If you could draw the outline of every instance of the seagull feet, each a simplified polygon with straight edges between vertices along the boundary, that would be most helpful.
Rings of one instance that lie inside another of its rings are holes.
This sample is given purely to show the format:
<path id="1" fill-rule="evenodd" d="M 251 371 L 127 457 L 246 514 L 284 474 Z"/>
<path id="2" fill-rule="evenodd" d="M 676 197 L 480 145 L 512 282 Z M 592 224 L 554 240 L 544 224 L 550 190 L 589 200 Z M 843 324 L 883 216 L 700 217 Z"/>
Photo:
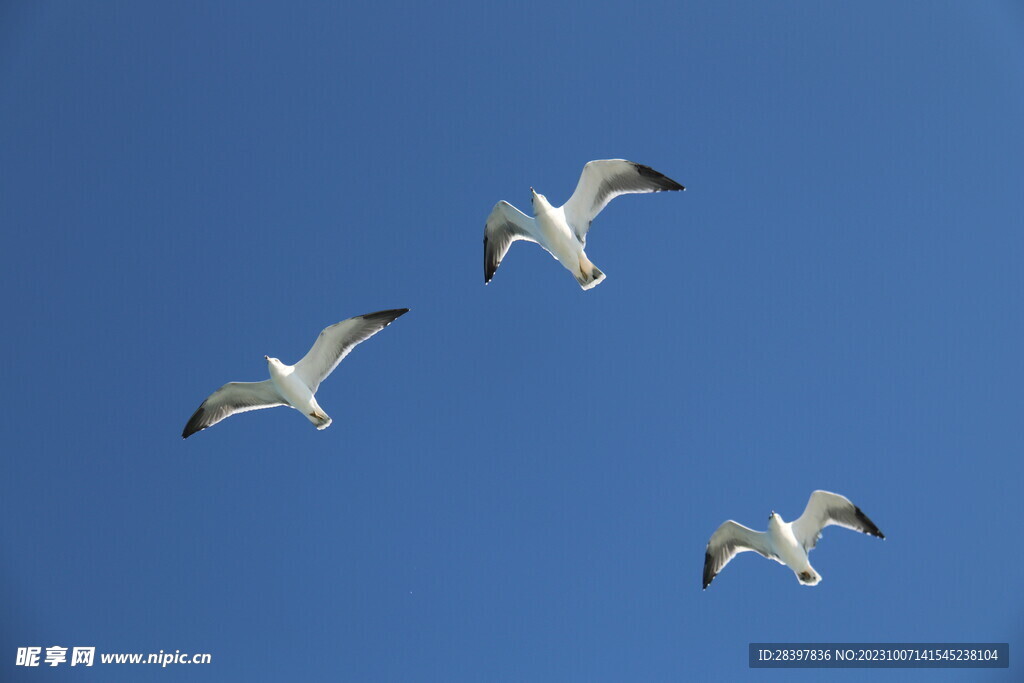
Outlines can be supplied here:
<path id="1" fill-rule="evenodd" d="M 804 581 L 809 581 L 812 577 L 811 573 L 807 571 L 804 571 L 799 573 L 799 578 Z"/>

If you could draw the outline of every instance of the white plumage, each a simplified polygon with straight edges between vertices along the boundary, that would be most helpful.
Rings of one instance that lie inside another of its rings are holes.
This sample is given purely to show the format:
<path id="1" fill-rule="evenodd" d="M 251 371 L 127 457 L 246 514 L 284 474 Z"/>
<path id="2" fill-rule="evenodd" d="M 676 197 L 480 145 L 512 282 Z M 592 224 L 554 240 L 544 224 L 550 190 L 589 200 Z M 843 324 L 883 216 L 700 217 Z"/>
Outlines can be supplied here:
<path id="1" fill-rule="evenodd" d="M 706 549 L 702 588 L 707 588 L 714 578 L 737 553 L 753 551 L 787 566 L 795 573 L 799 582 L 804 585 L 815 585 L 822 579 L 809 562 L 808 553 L 817 544 L 823 528 L 829 525 L 837 525 L 884 539 L 882 532 L 861 510 L 845 497 L 834 493 L 819 490 L 812 493 L 803 514 L 790 524 L 773 511 L 770 516 L 766 533 L 755 531 L 732 520 L 724 522 L 711 537 Z"/>
<path id="2" fill-rule="evenodd" d="M 575 191 L 562 207 L 553 207 L 544 196 L 531 189 L 534 218 L 529 217 L 505 201 L 496 204 L 486 222 L 484 240 L 484 262 L 485 284 L 490 281 L 514 240 L 536 242 L 571 272 L 585 291 L 604 281 L 605 275 L 589 260 L 584 251 L 591 222 L 612 199 L 623 194 L 685 190 L 683 186 L 647 166 L 620 159 L 590 161 L 585 165 Z"/>
<path id="3" fill-rule="evenodd" d="M 266 357 L 270 379 L 255 383 L 232 382 L 225 385 L 209 396 L 194 413 L 185 426 L 181 437 L 185 438 L 237 413 L 285 405 L 299 410 L 320 430 L 327 428 L 333 421 L 316 402 L 315 394 L 320 384 L 356 346 L 381 330 L 410 309 L 394 309 L 354 317 L 324 328 L 307 354 L 293 366 L 286 365 L 276 358 Z"/>

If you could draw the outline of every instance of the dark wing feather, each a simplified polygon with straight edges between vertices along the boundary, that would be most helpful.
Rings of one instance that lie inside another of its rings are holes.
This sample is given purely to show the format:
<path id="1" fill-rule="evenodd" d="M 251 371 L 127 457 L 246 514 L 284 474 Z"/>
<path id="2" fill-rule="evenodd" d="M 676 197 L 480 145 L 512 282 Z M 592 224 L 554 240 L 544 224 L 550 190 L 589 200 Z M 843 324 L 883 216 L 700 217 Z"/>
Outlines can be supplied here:
<path id="1" fill-rule="evenodd" d="M 620 159 L 591 161 L 585 165 L 576 189 L 564 206 L 566 218 L 581 242 L 585 244 L 586 236 L 592 221 L 611 200 L 623 194 L 669 191 L 680 191 L 685 189 L 682 185 L 648 166 Z"/>
<path id="2" fill-rule="evenodd" d="M 209 396 L 194 413 L 187 423 L 182 433 L 182 438 L 186 438 L 195 433 L 211 426 L 234 414 L 279 406 L 286 404 L 274 388 L 270 380 L 252 383 L 242 382 L 233 382 L 226 384 Z"/>
<path id="3" fill-rule="evenodd" d="M 512 243 L 517 240 L 535 241 L 529 232 L 534 220 L 504 201 L 496 203 L 485 224 L 484 245 L 484 262 L 485 284 L 489 283 Z"/>
<path id="4" fill-rule="evenodd" d="M 730 520 L 723 523 L 712 536 L 708 543 L 706 550 L 703 574 L 703 589 L 707 588 L 716 576 L 729 562 L 736 554 L 747 551 L 754 551 L 769 559 L 780 561 L 778 557 L 773 551 L 766 533 L 756 531 Z"/>

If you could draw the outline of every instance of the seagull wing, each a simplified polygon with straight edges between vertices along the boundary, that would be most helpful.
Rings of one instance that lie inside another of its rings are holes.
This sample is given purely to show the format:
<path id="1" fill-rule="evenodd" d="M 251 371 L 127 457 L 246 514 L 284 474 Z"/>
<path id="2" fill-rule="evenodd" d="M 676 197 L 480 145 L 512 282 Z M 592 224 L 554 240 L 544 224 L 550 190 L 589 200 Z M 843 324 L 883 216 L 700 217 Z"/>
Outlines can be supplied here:
<path id="1" fill-rule="evenodd" d="M 312 392 L 316 392 L 321 382 L 330 374 L 355 346 L 364 341 L 383 329 L 400 316 L 406 313 L 410 309 L 393 309 L 354 317 L 332 325 L 322 330 L 309 352 L 294 365 L 296 375 L 303 380 Z"/>
<path id="2" fill-rule="evenodd" d="M 821 535 L 822 528 L 831 525 L 837 525 L 884 539 L 884 535 L 878 528 L 861 510 L 845 497 L 834 493 L 819 490 L 812 493 L 803 514 L 792 523 L 792 529 L 797 541 L 808 551 L 814 548 Z"/>
<path id="3" fill-rule="evenodd" d="M 730 520 L 723 523 L 714 533 L 709 541 L 706 550 L 703 578 L 703 589 L 707 588 L 716 576 L 736 554 L 747 551 L 754 551 L 769 559 L 782 563 L 774 551 L 767 533 L 755 531 L 734 521 Z"/>
<path id="4" fill-rule="evenodd" d="M 580 241 L 585 244 L 586 236 L 592 221 L 612 199 L 623 194 L 685 190 L 682 185 L 647 166 L 620 159 L 591 161 L 585 165 L 574 193 L 563 207 L 566 219 Z"/>
<path id="5" fill-rule="evenodd" d="M 485 284 L 489 283 L 512 243 L 517 240 L 536 241 L 532 235 L 534 220 L 523 213 L 505 201 L 500 201 L 494 207 L 485 224 L 484 245 L 484 262 Z"/>
<path id="6" fill-rule="evenodd" d="M 187 438 L 191 435 L 213 425 L 234 414 L 249 411 L 287 405 L 285 401 L 278 393 L 269 379 L 261 382 L 233 382 L 226 384 L 209 396 L 194 413 L 187 423 L 182 434 L 182 438 Z"/>

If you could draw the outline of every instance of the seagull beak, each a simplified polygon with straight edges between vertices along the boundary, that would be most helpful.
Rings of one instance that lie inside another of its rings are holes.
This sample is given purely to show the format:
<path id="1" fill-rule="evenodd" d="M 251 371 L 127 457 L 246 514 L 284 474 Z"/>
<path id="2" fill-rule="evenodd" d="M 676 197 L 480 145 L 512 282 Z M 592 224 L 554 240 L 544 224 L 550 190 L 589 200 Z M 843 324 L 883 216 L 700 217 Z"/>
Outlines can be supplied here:
<path id="1" fill-rule="evenodd" d="M 264 358 L 265 360 L 269 360 L 269 356 L 267 355 L 265 355 Z"/>

